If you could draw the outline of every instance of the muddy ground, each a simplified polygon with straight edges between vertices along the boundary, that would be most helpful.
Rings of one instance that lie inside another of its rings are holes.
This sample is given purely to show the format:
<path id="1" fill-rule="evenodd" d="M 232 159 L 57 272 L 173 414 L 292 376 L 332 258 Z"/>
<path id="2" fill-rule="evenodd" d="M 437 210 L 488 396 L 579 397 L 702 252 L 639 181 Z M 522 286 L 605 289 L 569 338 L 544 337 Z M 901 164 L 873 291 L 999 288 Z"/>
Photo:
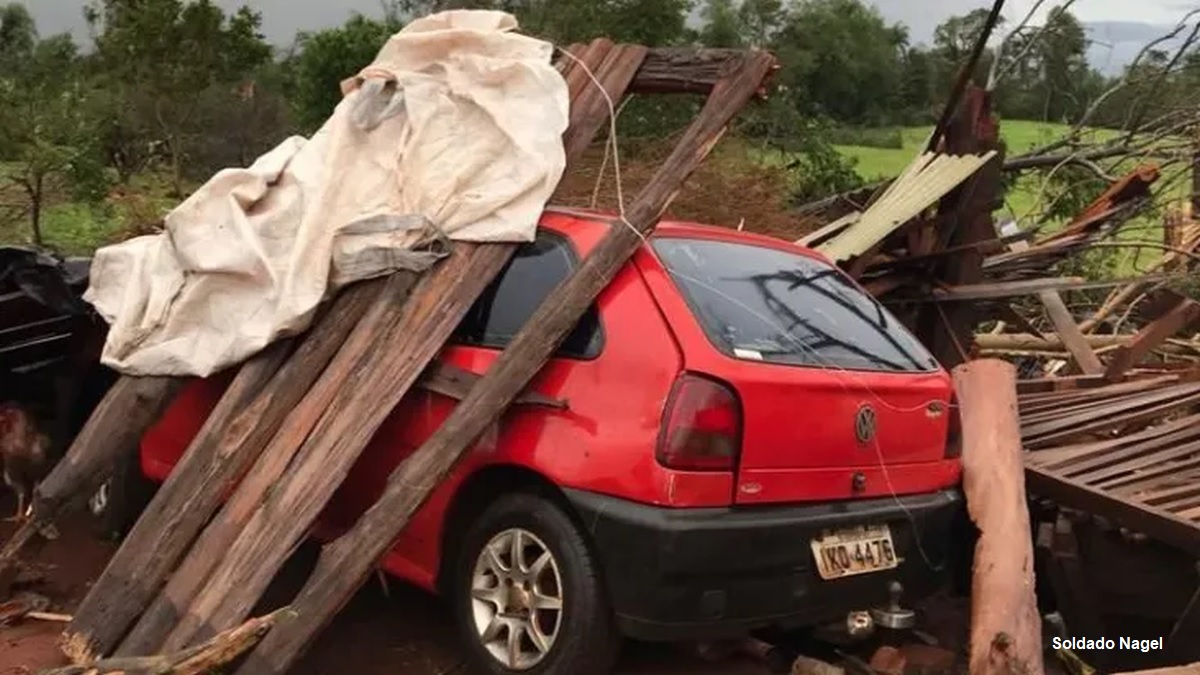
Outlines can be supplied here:
<path id="1" fill-rule="evenodd" d="M 452 631 L 449 614 L 438 599 L 396 580 L 390 580 L 386 595 L 380 582 L 370 582 L 319 639 L 295 671 L 299 675 L 332 675 L 336 673 L 428 675 L 466 674 Z M 70 613 L 85 594 L 92 580 L 101 572 L 116 545 L 93 538 L 82 520 L 75 520 L 61 526 L 59 539 L 44 544 L 34 561 L 45 569 L 45 581 L 29 589 L 51 598 L 53 611 Z M 747 660 L 728 660 L 709 664 L 679 648 L 657 645 L 631 645 L 626 648 L 619 675 L 665 675 L 685 672 L 691 675 L 763 675 L 769 672 L 763 665 Z M 0 629 L 0 675 L 28 675 L 49 667 L 68 664 L 55 646 L 62 624 L 30 621 Z M 309 566 L 315 561 L 315 547 L 307 547 L 291 561 L 265 600 L 267 607 L 282 604 L 303 584 Z M 0 542 L 12 533 L 12 523 L 0 523 Z M 0 498 L 0 513 L 10 514 L 12 507 L 5 498 Z"/>

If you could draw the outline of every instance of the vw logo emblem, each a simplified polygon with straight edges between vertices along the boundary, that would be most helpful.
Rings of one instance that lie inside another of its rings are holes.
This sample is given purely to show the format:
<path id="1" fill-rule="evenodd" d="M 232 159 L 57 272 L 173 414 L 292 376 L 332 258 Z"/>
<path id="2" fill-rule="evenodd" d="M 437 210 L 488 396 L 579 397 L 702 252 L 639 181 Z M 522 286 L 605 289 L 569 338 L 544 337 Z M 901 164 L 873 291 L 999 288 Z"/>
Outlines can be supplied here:
<path id="1" fill-rule="evenodd" d="M 869 405 L 864 405 L 858 409 L 855 419 L 855 431 L 856 437 L 859 443 L 864 444 L 868 443 L 875 437 L 877 425 L 877 420 L 875 410 Z"/>

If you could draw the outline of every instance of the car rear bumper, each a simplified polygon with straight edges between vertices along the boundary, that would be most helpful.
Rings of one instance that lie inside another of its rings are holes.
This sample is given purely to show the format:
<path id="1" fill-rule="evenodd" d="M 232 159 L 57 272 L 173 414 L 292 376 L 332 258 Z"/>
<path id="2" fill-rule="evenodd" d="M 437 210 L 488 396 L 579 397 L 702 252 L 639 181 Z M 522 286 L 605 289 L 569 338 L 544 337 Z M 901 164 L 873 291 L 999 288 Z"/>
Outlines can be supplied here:
<path id="1" fill-rule="evenodd" d="M 769 627 L 794 628 L 844 618 L 847 612 L 885 605 L 889 583 L 894 580 L 904 585 L 904 606 L 945 586 L 955 566 L 951 545 L 965 512 L 960 491 L 952 490 L 906 497 L 786 506 L 688 509 L 657 508 L 590 492 L 565 490 L 595 544 L 618 622 L 625 635 L 642 640 L 717 639 Z M 825 581 L 818 575 L 809 541 L 826 529 L 888 523 L 901 564 L 896 569 Z M 915 545 L 918 532 L 922 546 Z"/>

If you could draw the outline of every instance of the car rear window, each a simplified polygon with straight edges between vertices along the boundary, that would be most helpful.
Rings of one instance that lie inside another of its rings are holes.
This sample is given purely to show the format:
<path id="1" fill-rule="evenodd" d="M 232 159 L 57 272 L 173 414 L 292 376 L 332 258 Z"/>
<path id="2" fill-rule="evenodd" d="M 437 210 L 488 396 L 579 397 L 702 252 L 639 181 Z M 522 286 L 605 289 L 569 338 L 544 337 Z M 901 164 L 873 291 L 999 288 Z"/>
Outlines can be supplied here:
<path id="1" fill-rule="evenodd" d="M 659 238 L 652 244 L 715 346 L 733 357 L 783 364 L 857 370 L 908 372 L 936 370 L 938 363 L 895 317 L 833 266 L 810 257 L 759 246 L 698 239 Z"/>

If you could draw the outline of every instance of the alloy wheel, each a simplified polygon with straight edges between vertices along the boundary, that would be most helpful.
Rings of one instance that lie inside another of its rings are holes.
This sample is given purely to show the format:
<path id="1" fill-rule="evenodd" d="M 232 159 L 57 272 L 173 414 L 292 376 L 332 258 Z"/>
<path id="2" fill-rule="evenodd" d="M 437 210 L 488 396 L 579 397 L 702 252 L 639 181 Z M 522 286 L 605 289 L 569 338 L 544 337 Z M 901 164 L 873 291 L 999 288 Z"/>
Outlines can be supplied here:
<path id="1" fill-rule="evenodd" d="M 563 612 L 562 579 L 557 560 L 544 542 L 528 530 L 513 527 L 496 534 L 480 552 L 475 565 L 471 585 L 472 614 L 479 639 L 488 652 L 500 663 L 510 670 L 527 670 L 540 664 L 551 651 L 560 630 Z"/>

